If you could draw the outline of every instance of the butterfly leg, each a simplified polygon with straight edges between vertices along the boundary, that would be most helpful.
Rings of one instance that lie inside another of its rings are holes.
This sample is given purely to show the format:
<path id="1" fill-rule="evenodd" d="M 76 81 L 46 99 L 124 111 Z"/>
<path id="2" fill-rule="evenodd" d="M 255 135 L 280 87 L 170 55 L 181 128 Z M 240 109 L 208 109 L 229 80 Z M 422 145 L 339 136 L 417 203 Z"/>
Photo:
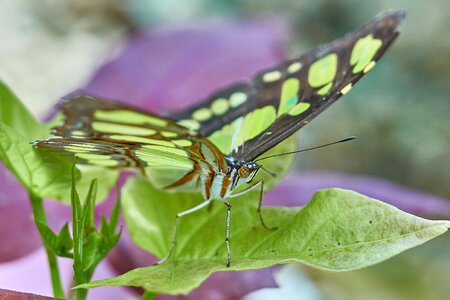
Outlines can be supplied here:
<path id="1" fill-rule="evenodd" d="M 278 229 L 278 227 L 268 227 L 265 222 L 262 213 L 262 202 L 264 194 L 264 182 L 265 181 L 261 180 L 255 185 L 260 184 L 260 190 L 259 197 L 258 206 L 257 210 L 259 215 L 260 221 L 263 227 L 268 230 L 270 231 Z"/>
<path id="2" fill-rule="evenodd" d="M 229 196 L 232 198 L 240 196 L 258 187 L 260 188 L 259 199 L 257 211 L 258 211 L 259 216 L 261 224 L 265 229 L 270 230 L 275 230 L 278 228 L 276 227 L 268 227 L 266 224 L 262 215 L 262 210 L 261 212 L 263 196 L 264 185 L 264 181 L 260 180 L 255 184 L 244 190 L 238 193 Z"/>
<path id="3" fill-rule="evenodd" d="M 231 213 L 232 204 L 226 201 L 227 200 L 222 200 L 225 204 L 227 207 L 226 225 L 225 236 L 225 240 L 227 251 L 227 262 L 226 267 L 229 268 L 231 264 L 231 252 L 229 242 L 230 233 Z"/>
<path id="4" fill-rule="evenodd" d="M 176 218 L 173 231 L 173 237 L 171 245 L 168 252 L 164 258 L 155 264 L 161 264 L 167 261 L 170 257 L 176 244 L 177 238 L 177 229 L 178 223 L 180 218 L 184 216 L 199 210 L 208 205 L 212 200 L 213 199 L 209 199 L 204 201 L 198 205 L 192 208 L 185 211 L 181 212 L 176 215 Z"/>

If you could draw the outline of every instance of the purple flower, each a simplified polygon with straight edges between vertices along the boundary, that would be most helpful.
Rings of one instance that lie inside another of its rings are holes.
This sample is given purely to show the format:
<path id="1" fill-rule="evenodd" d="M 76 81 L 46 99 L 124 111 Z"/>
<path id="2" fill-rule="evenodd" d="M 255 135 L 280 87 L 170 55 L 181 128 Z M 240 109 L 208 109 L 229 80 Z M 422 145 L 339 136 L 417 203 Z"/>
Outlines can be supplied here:
<path id="1" fill-rule="evenodd" d="M 32 213 L 28 198 L 28 193 L 22 187 L 10 171 L 0 163 L 0 237 L 1 241 L 0 246 L 0 263 L 16 259 L 28 254 L 37 249 L 40 245 L 40 239 L 32 217 Z"/>
<path id="2" fill-rule="evenodd" d="M 178 30 L 163 30 L 141 31 L 131 37 L 122 54 L 116 59 L 100 68 L 85 89 L 88 92 L 104 97 L 122 101 L 154 111 L 183 108 L 204 98 L 217 89 L 240 80 L 246 80 L 257 71 L 280 62 L 283 57 L 281 47 L 285 33 L 280 24 L 264 22 L 241 22 L 235 23 L 206 24 Z"/>

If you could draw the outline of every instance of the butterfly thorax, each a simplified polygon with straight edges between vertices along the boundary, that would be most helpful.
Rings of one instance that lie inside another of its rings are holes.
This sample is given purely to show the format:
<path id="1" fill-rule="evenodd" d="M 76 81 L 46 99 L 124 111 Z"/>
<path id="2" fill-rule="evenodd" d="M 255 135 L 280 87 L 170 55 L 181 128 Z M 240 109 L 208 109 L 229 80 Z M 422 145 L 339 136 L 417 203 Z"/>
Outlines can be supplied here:
<path id="1" fill-rule="evenodd" d="M 226 156 L 227 170 L 226 172 L 213 172 L 201 177 L 202 189 L 205 199 L 227 199 L 235 189 L 244 183 L 250 183 L 258 171 L 261 166 L 252 161 L 248 162 L 234 158 L 230 156 Z"/>

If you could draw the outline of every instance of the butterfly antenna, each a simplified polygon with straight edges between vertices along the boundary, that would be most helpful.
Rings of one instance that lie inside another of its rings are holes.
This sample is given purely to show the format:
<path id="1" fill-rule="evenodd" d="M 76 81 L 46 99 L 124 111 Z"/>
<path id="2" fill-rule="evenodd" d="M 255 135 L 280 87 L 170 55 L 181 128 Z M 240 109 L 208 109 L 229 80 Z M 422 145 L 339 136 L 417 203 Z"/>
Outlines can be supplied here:
<path id="1" fill-rule="evenodd" d="M 350 141 L 357 139 L 357 136 L 351 136 L 340 140 L 325 144 L 309 148 L 301 149 L 300 150 L 283 153 L 271 155 L 257 159 L 256 158 L 255 162 L 263 160 L 270 158 L 292 154 L 301 153 L 299 152 L 304 152 L 321 148 L 333 145 Z"/>
<path id="2" fill-rule="evenodd" d="M 260 166 L 262 170 L 263 170 L 269 174 L 273 177 L 276 177 L 276 173 L 270 171 L 262 166 Z"/>

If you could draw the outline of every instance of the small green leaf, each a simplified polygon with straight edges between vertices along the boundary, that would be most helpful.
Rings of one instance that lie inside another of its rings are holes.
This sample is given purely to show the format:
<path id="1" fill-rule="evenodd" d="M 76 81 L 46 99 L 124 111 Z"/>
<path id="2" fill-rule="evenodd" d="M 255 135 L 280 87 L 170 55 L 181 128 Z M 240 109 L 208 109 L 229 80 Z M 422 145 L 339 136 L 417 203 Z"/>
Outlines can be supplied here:
<path id="1" fill-rule="evenodd" d="M 83 267 L 86 272 L 92 272 L 95 268 L 107 255 L 111 249 L 115 246 L 119 239 L 121 231 L 117 234 L 110 236 L 109 233 L 108 226 L 105 219 L 103 217 L 101 223 L 101 228 L 100 232 L 94 229 L 92 229 L 84 239 L 84 259 L 83 261 L 84 265 Z"/>
<path id="2" fill-rule="evenodd" d="M 96 231 L 94 210 L 95 208 L 95 202 L 97 190 L 97 179 L 92 179 L 86 198 L 84 202 L 82 216 L 83 232 L 83 236 L 82 267 L 83 271 L 88 272 L 95 267 L 97 263 L 98 255 L 98 249 L 101 248 L 101 235 Z"/>
<path id="3" fill-rule="evenodd" d="M 82 226 L 79 230 L 83 230 L 82 246 L 82 258 L 81 262 L 82 266 L 81 270 L 87 274 L 91 274 L 100 261 L 104 259 L 108 253 L 115 245 L 117 243 L 120 236 L 120 231 L 117 235 L 114 230 L 117 225 L 120 206 L 120 200 L 119 198 L 111 213 L 112 224 L 108 224 L 104 216 L 101 215 L 100 230 L 96 229 L 94 215 L 97 181 L 95 178 L 91 183 L 86 199 L 83 206 L 82 218 L 81 222 Z"/>
<path id="4" fill-rule="evenodd" d="M 113 237 L 109 239 L 109 243 L 108 246 L 110 250 L 117 244 L 121 236 L 122 232 L 122 226 L 117 233 L 112 236 Z"/>
<path id="5" fill-rule="evenodd" d="M 277 231 L 268 231 L 261 226 L 256 210 L 257 192 L 233 200 L 230 237 L 232 261 L 231 268 L 226 268 L 226 254 L 224 241 L 225 211 L 224 205 L 215 205 L 211 211 L 203 210 L 182 218 L 179 223 L 178 240 L 172 256 L 167 263 L 133 270 L 116 278 L 102 280 L 82 285 L 84 288 L 108 285 L 125 285 L 142 287 L 152 292 L 173 294 L 186 293 L 196 287 L 214 272 L 221 271 L 257 269 L 285 263 L 301 262 L 322 269 L 333 271 L 346 271 L 365 267 L 378 263 L 412 247 L 419 245 L 447 231 L 450 226 L 449 221 L 432 221 L 413 216 L 384 203 L 354 192 L 338 189 L 318 191 L 309 204 L 302 209 L 298 208 L 269 207 L 264 209 L 263 213 L 269 226 L 279 226 Z M 133 178 L 125 185 L 123 202 L 124 214 L 127 226 L 133 239 L 139 246 L 160 257 L 165 255 L 169 247 L 176 213 L 192 207 L 200 202 L 202 198 L 194 194 L 180 193 L 168 193 L 154 188 L 142 178 Z"/>
<path id="6" fill-rule="evenodd" d="M 95 230 L 95 217 L 94 212 L 96 195 L 97 191 L 97 179 L 93 179 L 91 182 L 89 190 L 84 203 L 83 210 L 83 214 L 82 219 L 83 217 L 83 224 L 85 233 L 85 237 L 87 234 L 86 230 L 87 231 L 91 230 L 93 227 Z"/>
<path id="7" fill-rule="evenodd" d="M 83 269 L 83 254 L 84 234 L 83 213 L 80 199 L 76 189 L 75 182 L 74 173 L 75 167 L 74 165 L 72 173 L 73 174 L 72 179 L 71 199 L 72 213 L 73 230 L 74 252 L 74 267 L 75 271 Z"/>
<path id="8" fill-rule="evenodd" d="M 73 258 L 73 254 L 69 252 L 73 247 L 73 242 L 72 238 L 70 234 L 68 222 L 66 222 L 60 231 L 57 237 L 57 243 L 58 243 L 56 255 L 64 257 Z"/>
<path id="9" fill-rule="evenodd" d="M 105 246 L 104 240 L 101 234 L 94 228 L 86 232 L 86 237 L 84 238 L 83 259 L 83 271 L 88 272 L 93 271 L 97 265 L 106 255 Z"/>
<path id="10" fill-rule="evenodd" d="M 109 229 L 109 225 L 108 225 L 107 221 L 103 215 L 100 218 L 100 233 L 103 234 L 101 235 L 106 237 L 110 235 Z"/>
<path id="11" fill-rule="evenodd" d="M 49 249 L 54 249 L 53 244 L 54 246 L 57 242 L 57 237 L 55 233 L 45 224 L 39 221 L 37 221 L 36 224 L 42 239 L 43 239 L 44 245 L 46 247 Z"/>
<path id="12" fill-rule="evenodd" d="M 111 211 L 109 224 L 108 229 L 109 227 L 109 236 L 114 236 L 119 223 L 119 219 L 121 203 L 121 192 L 119 189 L 118 194 L 118 195 L 114 206 L 112 211 Z"/>
<path id="13" fill-rule="evenodd" d="M 58 256 L 70 258 L 74 257 L 70 251 L 73 247 L 73 243 L 68 227 L 68 222 L 63 226 L 58 235 L 57 235 L 45 224 L 41 222 L 37 221 L 36 223 L 45 247 L 50 250 Z"/>
<path id="14" fill-rule="evenodd" d="M 100 231 L 105 241 L 105 247 L 109 249 L 108 251 L 114 247 L 118 241 L 121 235 L 122 229 L 122 227 L 116 234 L 116 229 L 112 225 L 107 223 L 107 222 L 103 215 L 101 218 L 101 222 Z"/>

